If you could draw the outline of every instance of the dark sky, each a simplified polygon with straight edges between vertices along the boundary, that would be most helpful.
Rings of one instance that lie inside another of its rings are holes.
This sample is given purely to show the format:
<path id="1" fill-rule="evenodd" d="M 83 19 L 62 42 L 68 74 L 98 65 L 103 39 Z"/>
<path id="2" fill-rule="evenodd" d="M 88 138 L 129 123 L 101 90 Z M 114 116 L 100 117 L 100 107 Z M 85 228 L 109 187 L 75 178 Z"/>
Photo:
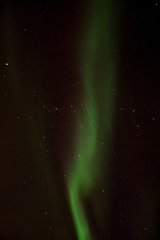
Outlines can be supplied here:
<path id="1" fill-rule="evenodd" d="M 0 105 L 1 113 L 0 134 L 0 239 L 31 239 L 99 240 L 134 239 L 140 240 L 147 239 L 158 240 L 160 236 L 159 227 L 159 204 L 160 134 L 160 81 L 159 51 L 160 7 L 158 1 L 147 2 L 144 4 L 137 1 L 100 1 L 102 6 L 106 2 L 112 6 L 112 11 L 104 10 L 97 4 L 97 11 L 93 11 L 93 1 L 48 1 L 20 1 L 1 1 L 0 12 Z M 79 186 L 75 179 L 79 173 L 78 162 L 75 157 L 79 148 L 87 155 L 92 144 L 91 139 L 95 137 L 92 129 L 96 129 L 96 145 L 92 155 L 93 163 L 89 162 L 97 169 L 93 174 L 88 170 L 88 179 L 92 179 L 93 184 L 88 185 L 85 175 L 87 167 L 82 171 Z M 91 237 L 86 237 L 84 229 L 79 225 L 84 235 L 79 237 L 76 226 L 77 222 L 70 205 L 69 183 L 72 183 L 72 171 L 77 193 L 80 186 L 78 203 L 75 209 L 79 220 L 83 211 Z M 116 81 L 111 79 L 104 85 L 103 75 L 109 76 L 113 72 L 116 76 Z M 84 137 L 83 141 L 84 148 L 77 144 L 81 132 Z M 96 35 L 92 34 L 91 25 L 95 30 L 95 24 L 99 30 Z M 105 92 L 104 86 L 109 86 L 115 81 L 114 86 Z M 110 133 L 109 116 L 111 116 L 113 126 Z M 85 86 L 85 75 L 91 80 Z M 109 105 L 114 96 L 114 105 Z M 86 184 L 88 195 L 84 191 Z M 115 68 L 110 65 L 113 60 Z M 94 116 L 92 108 L 97 112 Z M 106 19 L 105 25 L 101 19 Z M 97 19 L 97 14 L 101 13 Z"/>

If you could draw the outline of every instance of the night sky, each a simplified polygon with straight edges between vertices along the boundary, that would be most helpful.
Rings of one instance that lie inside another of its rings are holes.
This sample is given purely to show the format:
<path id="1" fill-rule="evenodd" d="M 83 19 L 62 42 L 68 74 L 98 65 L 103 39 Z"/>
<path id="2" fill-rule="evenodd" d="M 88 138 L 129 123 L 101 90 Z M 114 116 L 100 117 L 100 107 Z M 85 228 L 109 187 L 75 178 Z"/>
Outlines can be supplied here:
<path id="1" fill-rule="evenodd" d="M 160 240 L 160 93 L 160 59 L 159 55 L 160 5 L 158 1 L 153 0 L 144 4 L 138 1 L 115 0 L 60 0 L 53 1 L 49 0 L 11 1 L 0 1 L 0 145 L 0 240 L 118 240 Z"/>

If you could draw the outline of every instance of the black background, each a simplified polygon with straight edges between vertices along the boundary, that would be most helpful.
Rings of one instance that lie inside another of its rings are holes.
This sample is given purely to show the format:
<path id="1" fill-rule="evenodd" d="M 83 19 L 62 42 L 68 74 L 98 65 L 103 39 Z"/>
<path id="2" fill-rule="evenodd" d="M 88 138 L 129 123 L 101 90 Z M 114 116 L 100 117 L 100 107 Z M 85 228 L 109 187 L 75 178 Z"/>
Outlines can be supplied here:
<path id="1" fill-rule="evenodd" d="M 75 125 L 76 119 L 75 114 L 83 95 L 83 89 L 80 78 L 79 61 L 77 46 L 80 36 L 79 29 L 85 23 L 86 15 L 86 9 L 92 5 L 91 1 L 69 1 L 1 1 L 0 17 L 1 21 L 0 32 L 0 104 L 1 110 L 0 135 L 0 239 L 77 239 L 72 218 L 70 211 L 66 189 L 66 171 L 72 164 L 71 158 L 73 151 L 73 141 L 76 137 Z M 115 119 L 114 140 L 112 154 L 110 192 L 110 210 L 111 214 L 109 222 L 102 222 L 103 227 L 99 228 L 94 218 L 89 217 L 91 228 L 94 228 L 95 239 L 127 239 L 159 239 L 160 235 L 159 230 L 159 189 L 160 127 L 160 116 L 159 112 L 160 102 L 159 92 L 160 90 L 159 51 L 160 7 L 158 2 L 152 1 L 143 3 L 138 1 L 114 1 L 115 11 L 112 16 L 116 20 L 115 29 L 118 45 L 117 63 L 118 69 L 118 75 L 114 115 Z M 91 216 L 92 210 L 90 204 L 88 208 Z M 104 175 L 104 183 L 107 177 Z"/>

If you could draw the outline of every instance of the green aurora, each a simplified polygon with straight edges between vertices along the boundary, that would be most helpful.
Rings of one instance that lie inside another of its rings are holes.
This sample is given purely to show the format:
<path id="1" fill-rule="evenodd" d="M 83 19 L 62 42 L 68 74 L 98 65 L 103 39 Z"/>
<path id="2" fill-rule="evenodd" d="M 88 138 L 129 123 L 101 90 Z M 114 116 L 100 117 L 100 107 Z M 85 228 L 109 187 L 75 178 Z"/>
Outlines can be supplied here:
<path id="1" fill-rule="evenodd" d="M 69 174 L 68 184 L 69 188 L 68 188 L 70 199 L 70 206 L 77 234 L 78 240 L 89 240 L 93 239 L 87 219 L 83 202 L 91 198 L 91 194 L 97 182 L 101 184 L 100 176 L 104 174 L 104 168 L 106 173 L 110 163 L 110 151 L 113 135 L 113 128 L 114 122 L 113 115 L 116 80 L 116 75 L 117 71 L 115 62 L 116 52 L 115 43 L 112 29 L 114 25 L 111 16 L 112 10 L 109 1 L 102 1 L 92 1 L 91 8 L 87 14 L 86 24 L 82 31 L 83 32 L 82 36 L 80 52 L 81 58 L 80 68 L 82 69 L 82 80 L 85 93 L 82 105 L 83 110 L 79 114 L 77 117 L 77 133 L 78 139 L 76 149 L 74 155 L 74 160 L 72 170 Z M 101 201 L 97 195 L 96 198 L 90 200 L 94 206 L 97 201 Z M 103 152 L 105 147 L 107 158 L 104 159 Z M 97 216 L 96 219 L 99 225 L 101 216 Z M 105 137 L 102 142 L 100 138 L 101 134 Z M 105 189 L 105 194 L 106 196 L 107 189 Z M 107 183 L 105 183 L 105 187 L 107 187 Z M 99 189 L 102 193 L 103 189 Z"/>

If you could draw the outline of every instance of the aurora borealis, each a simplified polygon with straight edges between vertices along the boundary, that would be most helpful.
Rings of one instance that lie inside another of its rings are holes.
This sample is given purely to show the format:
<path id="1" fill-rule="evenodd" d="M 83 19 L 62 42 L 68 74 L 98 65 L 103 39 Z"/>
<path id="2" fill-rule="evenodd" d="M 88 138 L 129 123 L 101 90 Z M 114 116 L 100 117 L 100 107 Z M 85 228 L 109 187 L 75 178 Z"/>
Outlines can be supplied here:
<path id="1" fill-rule="evenodd" d="M 80 42 L 81 50 L 80 59 L 81 57 L 82 80 L 83 86 L 84 84 L 83 111 L 77 117 L 77 133 L 79 137 L 76 144 L 77 144 L 76 150 L 74 154 L 73 168 L 68 180 L 69 190 L 70 204 L 77 232 L 77 236 L 79 240 L 94 239 L 89 229 L 89 225 L 85 211 L 83 201 L 90 199 L 90 194 L 96 185 L 96 182 L 100 181 L 99 176 L 104 174 L 103 171 L 104 165 L 106 169 L 109 164 L 110 156 L 109 148 L 112 143 L 112 131 L 114 119 L 112 114 L 114 107 L 114 93 L 116 78 L 116 73 L 117 71 L 114 56 L 115 55 L 114 51 L 115 47 L 112 41 L 111 24 L 110 14 L 111 8 L 109 2 L 100 2 L 94 1 L 91 8 L 88 11 L 85 29 L 83 33 L 82 42 Z M 106 146 L 107 158 L 103 162 L 104 158 L 102 153 L 103 148 L 100 149 L 99 139 L 100 131 L 107 135 L 104 142 L 100 142 Z M 96 81 L 98 82 L 100 95 L 97 90 Z M 100 201 L 99 196 L 96 196 L 96 201 Z M 98 109 L 100 105 L 103 111 Z"/>
<path id="2" fill-rule="evenodd" d="M 0 240 L 18 239 L 29 240 L 115 240 L 119 239 L 126 240 L 134 239 L 141 240 L 159 239 L 160 234 L 159 229 L 159 159 L 160 155 L 159 146 L 159 116 L 160 98 L 158 42 L 159 20 L 159 4 L 155 2 L 142 4 L 137 4 L 133 1 L 113 1 L 45 0 L 33 1 L 8 0 L 0 2 L 0 91 L 1 122 L 0 129 Z"/>

